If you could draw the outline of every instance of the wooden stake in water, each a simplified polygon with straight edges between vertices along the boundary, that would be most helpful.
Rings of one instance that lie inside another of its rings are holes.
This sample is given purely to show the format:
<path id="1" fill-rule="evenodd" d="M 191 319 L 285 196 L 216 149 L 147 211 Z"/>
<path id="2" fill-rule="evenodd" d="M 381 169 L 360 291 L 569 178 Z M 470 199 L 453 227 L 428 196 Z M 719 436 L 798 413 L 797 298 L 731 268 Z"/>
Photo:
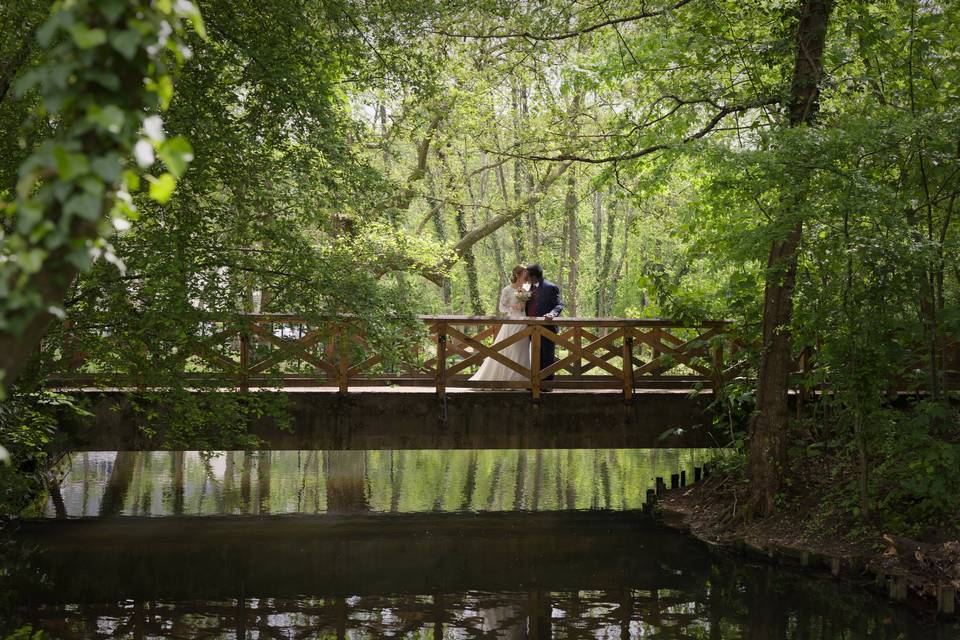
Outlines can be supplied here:
<path id="1" fill-rule="evenodd" d="M 950 616 L 954 615 L 955 611 L 956 593 L 956 589 L 951 585 L 941 585 L 938 589 L 938 612 L 943 615 Z"/>

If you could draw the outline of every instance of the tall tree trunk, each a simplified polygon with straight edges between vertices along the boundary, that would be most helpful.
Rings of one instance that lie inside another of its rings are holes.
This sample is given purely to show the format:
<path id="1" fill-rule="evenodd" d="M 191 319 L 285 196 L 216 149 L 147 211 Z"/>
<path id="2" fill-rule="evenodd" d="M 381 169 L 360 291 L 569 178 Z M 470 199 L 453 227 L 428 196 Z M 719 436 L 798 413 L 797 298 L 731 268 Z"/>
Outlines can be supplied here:
<path id="1" fill-rule="evenodd" d="M 616 302 L 618 285 L 623 275 L 624 268 L 629 247 L 630 229 L 633 213 L 632 208 L 627 204 L 625 214 L 623 240 L 621 250 L 614 273 L 610 280 L 608 300 L 608 305 L 609 313 L 611 313 Z"/>
<path id="2" fill-rule="evenodd" d="M 497 272 L 498 288 L 501 288 L 507 284 L 507 269 L 504 260 L 499 234 L 495 233 L 488 235 L 488 241 L 492 249 Z M 490 219 L 489 209 L 486 208 L 487 202 L 489 178 L 489 170 L 485 169 L 480 174 L 478 182 L 478 191 L 477 198 L 474 198 L 472 190 L 471 182 L 468 178 L 468 188 L 470 192 L 472 203 L 484 206 L 484 222 L 487 223 Z M 481 164 L 486 166 L 487 160 L 487 155 L 484 151 L 481 156 Z"/>
<path id="3" fill-rule="evenodd" d="M 608 297 L 611 265 L 612 261 L 614 236 L 617 214 L 616 208 L 608 208 L 605 237 L 600 273 L 598 280 L 598 290 L 600 294 L 600 303 L 597 310 L 597 316 L 604 316 L 608 315 L 609 303 Z"/>
<path id="4" fill-rule="evenodd" d="M 447 235 L 443 217 L 443 208 L 441 207 L 433 217 L 434 228 L 439 242 L 443 245 L 447 243 Z M 452 289 L 450 280 L 447 276 L 443 276 L 441 288 L 442 300 L 445 308 L 449 309 L 452 303 Z M 434 200 L 438 197 L 433 179 L 430 183 L 431 194 Z"/>
<path id="5" fill-rule="evenodd" d="M 565 295 L 567 308 L 570 316 L 577 317 L 577 294 L 579 271 L 579 228 L 577 222 L 577 210 L 576 171 L 570 171 L 567 182 L 567 190 L 564 205 L 566 224 L 568 235 L 568 282 L 567 291 Z"/>
<path id="6" fill-rule="evenodd" d="M 463 255 L 465 270 L 467 278 L 468 290 L 472 314 L 476 316 L 481 316 L 485 314 L 481 299 L 478 282 L 478 277 L 474 253 L 472 248 L 465 250 Z M 467 232 L 467 228 L 464 211 L 462 205 L 455 206 L 455 221 L 457 226 L 459 237 L 462 241 Z"/>
<path id="7" fill-rule="evenodd" d="M 561 287 L 565 286 L 566 269 L 568 262 L 568 258 L 567 254 L 568 250 L 569 226 L 569 219 L 564 217 L 563 227 L 561 235 L 561 244 L 559 256 L 559 266 L 556 281 Z"/>
<path id="8" fill-rule="evenodd" d="M 380 123 L 381 139 L 385 142 L 389 134 L 387 110 L 385 103 L 379 102 L 376 107 L 377 117 Z M 399 228 L 400 210 L 394 207 L 387 207 L 387 213 L 394 233 L 399 233 Z M 383 172 L 389 172 L 390 162 L 390 155 L 388 149 L 388 145 L 384 143 L 382 153 Z M 402 291 L 406 286 L 406 274 L 400 271 L 395 274 L 396 282 Z"/>
<path id="9" fill-rule="evenodd" d="M 504 169 L 502 165 L 496 168 L 497 173 L 498 183 L 501 188 L 502 197 L 504 204 L 504 208 L 510 207 L 511 199 L 508 193 Z M 520 264 L 524 259 L 521 245 L 514 228 L 511 228 L 511 233 L 510 237 L 513 245 L 515 262 Z"/>
<path id="10" fill-rule="evenodd" d="M 942 300 L 943 269 L 941 261 L 935 265 L 929 266 L 925 269 L 920 289 L 921 293 L 920 308 L 928 333 L 928 376 L 930 397 L 935 401 L 940 399 L 942 388 L 940 358 L 945 346 L 938 325 L 938 312 L 942 307 L 937 303 Z M 926 229 L 926 242 L 932 245 L 937 243 L 933 210 L 933 198 L 927 164 L 926 140 L 921 137 L 918 157 L 920 185 L 923 192 Z M 914 50 L 914 36 L 916 25 L 917 3 L 911 3 L 910 34 L 907 64 L 908 68 L 908 88 L 911 113 L 916 117 Z M 938 249 L 942 252 L 942 240 Z M 941 289 L 938 294 L 938 283 Z"/>
<path id="11" fill-rule="evenodd" d="M 593 216 L 592 216 L 594 236 L 594 272 L 597 279 L 597 287 L 594 296 L 594 312 L 595 316 L 599 316 L 601 311 L 601 289 L 603 284 L 600 278 L 601 268 L 603 231 L 602 218 L 602 195 L 599 190 L 593 193 Z"/>
<path id="12" fill-rule="evenodd" d="M 759 373 L 756 410 L 751 420 L 748 466 L 752 507 L 760 513 L 767 514 L 774 510 L 774 497 L 779 492 L 787 463 L 787 437 L 789 422 L 788 391 L 792 364 L 790 327 L 797 266 L 797 254 L 802 235 L 802 221 L 796 221 L 784 238 L 773 241 L 768 258 L 764 300 L 763 331 L 763 350 Z M 823 55 L 832 0 L 802 0 L 796 40 L 796 54 L 789 109 L 789 123 L 793 128 L 811 123 L 819 108 L 819 87 L 823 70 Z"/>
<path id="13" fill-rule="evenodd" d="M 527 230 L 527 245 L 530 249 L 530 261 L 539 262 L 541 241 L 535 207 L 529 207 L 525 213 Z M 529 115 L 528 92 L 526 85 L 520 87 L 520 125 L 526 129 L 529 125 Z M 525 185 L 524 193 L 528 195 L 534 192 L 534 177 L 528 166 L 524 167 Z"/>
<path id="14" fill-rule="evenodd" d="M 513 220 L 514 224 L 511 229 L 518 258 L 518 262 L 522 262 L 528 259 L 523 232 L 523 218 L 519 216 Z M 521 201 L 523 194 L 523 170 L 520 158 L 516 158 L 513 163 L 513 201 L 514 207 Z M 514 83 L 511 93 L 511 103 L 514 132 L 514 147 L 519 144 L 520 119 L 519 114 L 519 89 Z"/>

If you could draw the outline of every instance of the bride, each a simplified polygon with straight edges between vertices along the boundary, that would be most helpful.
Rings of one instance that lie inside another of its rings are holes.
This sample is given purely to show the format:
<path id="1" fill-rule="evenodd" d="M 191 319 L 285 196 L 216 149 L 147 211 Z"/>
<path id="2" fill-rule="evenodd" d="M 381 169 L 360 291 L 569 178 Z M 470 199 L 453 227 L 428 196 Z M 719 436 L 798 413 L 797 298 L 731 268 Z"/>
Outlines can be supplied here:
<path id="1" fill-rule="evenodd" d="M 519 264 L 512 271 L 509 284 L 501 290 L 498 307 L 500 313 L 504 313 L 510 319 L 526 319 L 525 302 L 522 292 L 527 281 L 527 269 Z M 479 370 L 469 379 L 473 381 L 526 381 L 527 377 L 489 357 L 484 360 Z M 522 367 L 530 369 L 530 339 L 522 339 L 499 351 L 502 355 L 514 361 Z M 494 345 L 527 328 L 525 324 L 503 324 L 495 338 Z"/>

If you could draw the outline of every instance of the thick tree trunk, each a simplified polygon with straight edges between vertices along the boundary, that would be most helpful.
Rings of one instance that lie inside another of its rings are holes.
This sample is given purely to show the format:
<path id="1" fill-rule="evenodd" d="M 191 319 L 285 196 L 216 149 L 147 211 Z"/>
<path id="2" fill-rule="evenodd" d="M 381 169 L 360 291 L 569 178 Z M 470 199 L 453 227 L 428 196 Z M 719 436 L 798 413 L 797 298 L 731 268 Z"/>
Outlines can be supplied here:
<path id="1" fill-rule="evenodd" d="M 0 331 L 0 388 L 10 388 L 24 372 L 54 319 L 53 315 L 46 311 L 35 314 L 27 320 L 22 330 L 18 332 Z M 48 258 L 44 265 L 44 269 L 31 277 L 30 289 L 44 300 L 56 304 L 65 299 L 74 279 L 78 274 L 77 268 L 65 258 L 66 251 L 58 250 Z"/>
<path id="2" fill-rule="evenodd" d="M 802 221 L 796 221 L 784 237 L 773 242 L 769 254 L 764 299 L 763 350 L 757 387 L 757 406 L 751 421 L 748 464 L 751 498 L 754 509 L 763 514 L 773 511 L 775 496 L 780 490 L 787 463 L 787 438 L 789 422 L 788 393 L 792 361 L 790 328 L 797 266 L 797 255 L 802 235 Z M 797 47 L 789 110 L 789 126 L 800 126 L 811 123 L 818 109 L 819 88 L 823 69 L 823 54 L 832 0 L 803 0 L 797 30 Z"/>

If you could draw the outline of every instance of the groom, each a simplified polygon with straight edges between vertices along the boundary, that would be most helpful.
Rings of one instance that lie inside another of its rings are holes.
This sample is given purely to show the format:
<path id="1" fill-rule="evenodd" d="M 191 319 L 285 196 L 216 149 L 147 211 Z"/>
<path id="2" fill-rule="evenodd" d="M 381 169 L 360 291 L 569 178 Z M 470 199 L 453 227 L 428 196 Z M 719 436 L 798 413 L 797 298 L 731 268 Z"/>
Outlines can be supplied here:
<path id="1" fill-rule="evenodd" d="M 526 316 L 531 317 L 542 317 L 546 319 L 553 319 L 560 315 L 564 307 L 560 294 L 560 290 L 557 285 L 544 279 L 542 267 L 538 264 L 532 264 L 527 267 L 528 276 L 531 287 L 531 296 L 526 305 Z M 540 371 L 550 366 L 555 360 L 555 343 L 542 336 L 540 346 Z M 555 334 L 558 328 L 554 325 L 544 326 Z M 555 377 L 551 374 L 544 379 L 551 380 Z"/>

